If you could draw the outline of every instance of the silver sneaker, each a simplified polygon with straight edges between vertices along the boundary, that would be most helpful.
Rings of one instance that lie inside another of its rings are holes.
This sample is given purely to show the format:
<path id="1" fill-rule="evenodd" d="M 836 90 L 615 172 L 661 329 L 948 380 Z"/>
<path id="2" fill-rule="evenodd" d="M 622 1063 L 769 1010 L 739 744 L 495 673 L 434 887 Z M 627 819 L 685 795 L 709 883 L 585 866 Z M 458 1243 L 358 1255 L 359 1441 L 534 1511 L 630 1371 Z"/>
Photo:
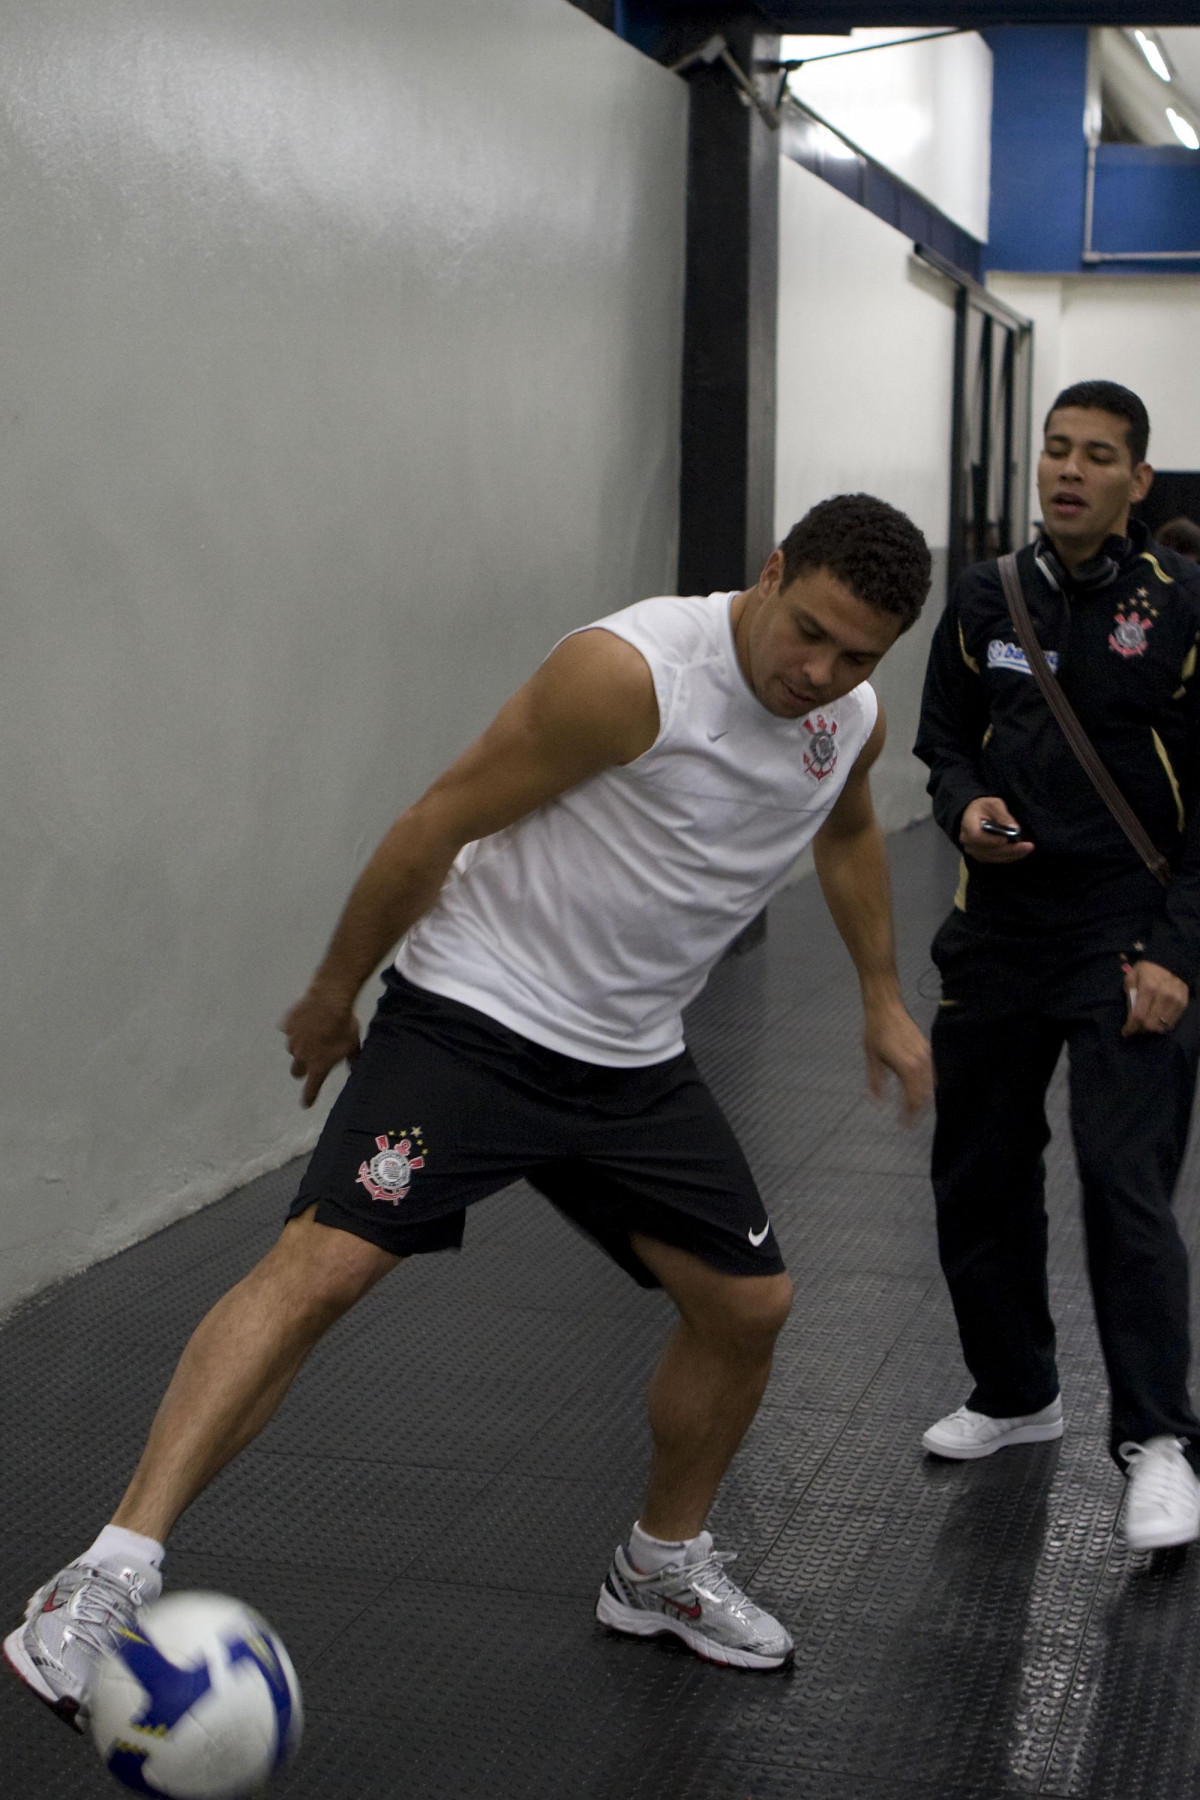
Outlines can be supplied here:
<path id="1" fill-rule="evenodd" d="M 97 1566 L 81 1560 L 71 1563 L 36 1592 L 27 1604 L 24 1625 L 11 1632 L 2 1645 L 6 1659 L 19 1678 L 66 1722 L 82 1732 L 87 1719 L 87 1696 L 98 1659 L 114 1646 L 119 1630 L 134 1629 L 137 1608 L 159 1597 L 162 1583 L 158 1570 L 106 1562 Z"/>
<path id="2" fill-rule="evenodd" d="M 921 1442 L 925 1450 L 937 1456 L 954 1460 L 972 1460 L 988 1456 L 1005 1447 L 1059 1439 L 1064 1431 L 1061 1397 L 1057 1397 L 1045 1407 L 1028 1415 L 998 1418 L 962 1407 L 940 1419 L 923 1434 Z"/>
<path id="3" fill-rule="evenodd" d="M 628 1634 L 647 1637 L 668 1631 L 681 1639 L 696 1654 L 713 1663 L 750 1669 L 775 1670 L 792 1662 L 794 1643 L 780 1623 L 759 1607 L 727 1577 L 724 1567 L 737 1553 L 714 1551 L 710 1533 L 700 1535 L 698 1557 L 689 1564 L 672 1564 L 656 1574 L 646 1576 L 635 1571 L 623 1547 L 618 1547 L 598 1600 L 596 1615 L 601 1624 Z"/>
<path id="4" fill-rule="evenodd" d="M 1127 1544 L 1134 1551 L 1159 1549 L 1187 1544 L 1200 1537 L 1200 1482 L 1187 1459 L 1183 1440 L 1170 1436 L 1157 1436 L 1143 1443 L 1125 1442 L 1118 1450 L 1127 1467 L 1127 1490 L 1123 1526 Z"/>

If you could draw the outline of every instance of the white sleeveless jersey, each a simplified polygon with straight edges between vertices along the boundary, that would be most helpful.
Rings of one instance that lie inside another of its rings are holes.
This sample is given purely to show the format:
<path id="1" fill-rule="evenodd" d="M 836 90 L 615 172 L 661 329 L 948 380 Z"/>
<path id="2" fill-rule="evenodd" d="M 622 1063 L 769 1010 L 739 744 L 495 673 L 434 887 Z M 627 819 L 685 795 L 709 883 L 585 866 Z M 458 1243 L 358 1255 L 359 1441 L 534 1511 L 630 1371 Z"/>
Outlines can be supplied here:
<path id="1" fill-rule="evenodd" d="M 869 683 L 799 721 L 774 717 L 755 699 L 737 663 L 730 616 L 732 593 L 696 598 L 652 597 L 594 623 L 635 645 L 651 669 L 661 722 L 654 745 L 637 759 L 594 775 L 506 829 L 463 847 L 433 908 L 409 932 L 395 961 L 399 971 L 416 985 L 467 1004 L 543 1046 L 595 1064 L 628 1068 L 663 1061 L 683 1049 L 681 1010 L 696 996 L 721 953 L 781 885 L 835 802 L 877 719 L 877 699 Z"/>

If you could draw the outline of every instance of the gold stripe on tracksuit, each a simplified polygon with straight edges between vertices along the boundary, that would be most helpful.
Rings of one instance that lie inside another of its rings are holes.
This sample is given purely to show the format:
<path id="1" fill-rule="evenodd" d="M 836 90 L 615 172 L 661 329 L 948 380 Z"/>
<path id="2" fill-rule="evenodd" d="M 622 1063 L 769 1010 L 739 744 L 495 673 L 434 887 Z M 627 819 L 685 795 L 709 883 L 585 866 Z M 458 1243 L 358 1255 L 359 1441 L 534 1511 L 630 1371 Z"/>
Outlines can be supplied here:
<path id="1" fill-rule="evenodd" d="M 1167 752 L 1157 732 L 1152 729 L 1151 734 L 1156 752 L 1169 780 L 1176 808 L 1178 825 L 1180 832 L 1184 831 L 1186 824 L 1186 815 L 1178 782 Z"/>
<path id="2" fill-rule="evenodd" d="M 1149 561 L 1159 581 L 1167 585 L 1174 585 L 1174 578 L 1165 573 L 1153 554 L 1145 550 L 1141 555 L 1141 560 Z"/>
<path id="3" fill-rule="evenodd" d="M 959 877 L 953 903 L 955 908 L 961 911 L 965 911 L 967 890 L 969 881 L 969 869 L 965 857 L 960 860 Z"/>

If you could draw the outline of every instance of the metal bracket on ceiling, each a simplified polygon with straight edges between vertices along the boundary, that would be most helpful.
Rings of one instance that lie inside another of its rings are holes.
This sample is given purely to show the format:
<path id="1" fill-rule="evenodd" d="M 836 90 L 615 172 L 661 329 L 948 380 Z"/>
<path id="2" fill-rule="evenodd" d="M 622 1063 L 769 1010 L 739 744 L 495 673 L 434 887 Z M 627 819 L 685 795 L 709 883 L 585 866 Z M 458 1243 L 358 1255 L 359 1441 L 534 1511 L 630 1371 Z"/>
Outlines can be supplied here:
<path id="1" fill-rule="evenodd" d="M 698 65 L 711 65 L 718 61 L 724 65 L 733 78 L 743 103 L 753 108 L 770 130 L 777 131 L 782 123 L 778 99 L 774 105 L 764 98 L 749 75 L 744 71 L 733 55 L 723 34 L 714 34 L 696 49 L 669 66 L 670 72 L 682 75 Z M 779 99 L 783 98 L 781 85 Z"/>
<path id="2" fill-rule="evenodd" d="M 757 73 L 778 75 L 778 82 L 773 100 L 764 99 L 752 78 L 736 61 L 723 34 L 713 34 L 695 49 L 668 66 L 670 72 L 682 75 L 699 65 L 709 66 L 720 60 L 732 76 L 744 103 L 756 111 L 771 131 L 778 131 L 783 124 L 785 104 L 793 98 L 787 92 L 788 79 L 792 73 L 810 64 L 963 34 L 972 30 L 970 25 L 925 33 L 916 38 L 896 39 L 877 44 L 855 45 L 846 49 L 803 58 L 780 60 L 758 59 L 754 66 Z"/>
<path id="3" fill-rule="evenodd" d="M 765 73 L 779 73 L 779 82 L 773 105 L 777 112 L 785 101 L 788 79 L 791 74 L 809 65 L 917 43 L 926 43 L 938 38 L 962 35 L 973 30 L 970 25 L 928 32 L 916 37 L 893 39 L 880 43 L 854 45 L 846 49 L 786 60 L 758 60 L 755 68 Z"/>

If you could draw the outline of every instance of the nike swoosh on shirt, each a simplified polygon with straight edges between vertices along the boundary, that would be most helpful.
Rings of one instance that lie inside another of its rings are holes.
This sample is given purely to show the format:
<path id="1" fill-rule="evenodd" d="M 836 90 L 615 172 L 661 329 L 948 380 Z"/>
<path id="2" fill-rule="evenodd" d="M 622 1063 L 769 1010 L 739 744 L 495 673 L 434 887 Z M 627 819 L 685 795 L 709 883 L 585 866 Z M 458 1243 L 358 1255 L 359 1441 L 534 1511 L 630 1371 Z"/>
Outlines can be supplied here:
<path id="1" fill-rule="evenodd" d="M 709 742 L 716 742 L 728 734 L 728 727 L 723 730 L 715 733 L 710 731 L 707 733 Z"/>
<path id="2" fill-rule="evenodd" d="M 756 1233 L 752 1230 L 748 1231 L 749 1240 L 754 1247 L 759 1247 L 764 1241 L 770 1229 L 770 1222 L 768 1221 L 763 1227 L 760 1232 Z"/>

